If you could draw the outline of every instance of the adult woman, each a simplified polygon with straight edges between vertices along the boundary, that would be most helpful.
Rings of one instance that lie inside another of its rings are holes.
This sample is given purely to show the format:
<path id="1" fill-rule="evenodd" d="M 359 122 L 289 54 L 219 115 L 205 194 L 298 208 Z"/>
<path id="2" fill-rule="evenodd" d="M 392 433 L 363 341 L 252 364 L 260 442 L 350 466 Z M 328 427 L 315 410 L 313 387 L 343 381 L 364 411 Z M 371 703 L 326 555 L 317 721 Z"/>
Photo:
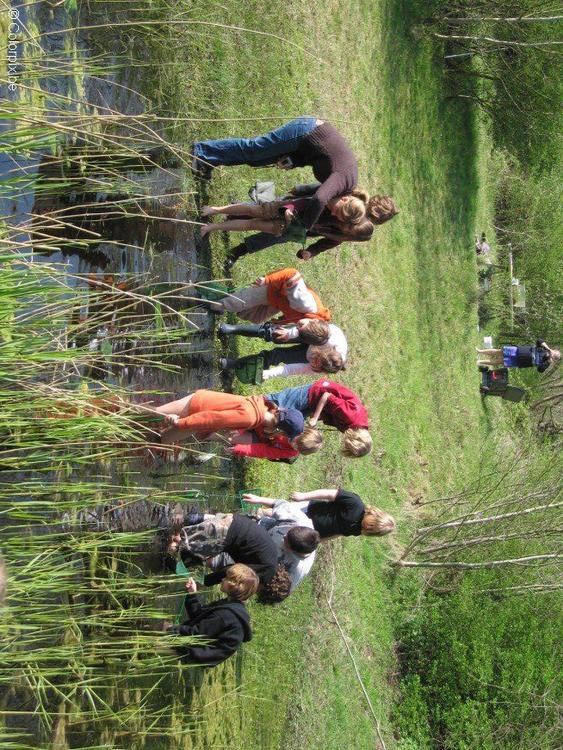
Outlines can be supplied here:
<path id="1" fill-rule="evenodd" d="M 344 138 L 335 127 L 328 123 L 313 117 L 299 117 L 266 134 L 252 138 L 231 138 L 196 142 L 193 146 L 194 161 L 193 168 L 204 176 L 208 176 L 210 167 L 246 164 L 256 167 L 276 164 L 283 169 L 290 169 L 309 165 L 320 184 L 311 197 L 311 201 L 302 218 L 305 228 L 310 228 L 319 217 L 328 202 L 351 192 L 357 184 L 358 174 L 357 160 Z"/>

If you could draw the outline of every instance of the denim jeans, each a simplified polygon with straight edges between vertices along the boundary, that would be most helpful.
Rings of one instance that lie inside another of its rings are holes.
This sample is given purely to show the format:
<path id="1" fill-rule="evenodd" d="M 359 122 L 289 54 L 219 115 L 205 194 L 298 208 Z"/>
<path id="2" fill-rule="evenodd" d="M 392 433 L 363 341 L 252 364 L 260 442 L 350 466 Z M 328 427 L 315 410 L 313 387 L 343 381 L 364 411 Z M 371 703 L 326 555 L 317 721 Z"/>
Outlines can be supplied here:
<path id="1" fill-rule="evenodd" d="M 250 138 L 229 138 L 217 140 L 199 141 L 194 144 L 194 156 L 211 166 L 247 164 L 253 166 L 263 166 L 275 163 L 278 158 L 290 154 L 297 149 L 303 137 L 314 129 L 316 121 L 315 117 L 299 117 L 266 134 Z"/>

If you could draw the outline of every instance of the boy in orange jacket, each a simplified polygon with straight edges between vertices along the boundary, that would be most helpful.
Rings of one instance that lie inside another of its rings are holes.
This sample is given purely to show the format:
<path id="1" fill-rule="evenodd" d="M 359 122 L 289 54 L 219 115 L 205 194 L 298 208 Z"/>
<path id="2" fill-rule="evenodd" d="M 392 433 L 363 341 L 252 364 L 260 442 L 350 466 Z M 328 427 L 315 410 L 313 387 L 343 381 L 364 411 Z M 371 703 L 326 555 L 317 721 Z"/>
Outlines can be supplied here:
<path id="1" fill-rule="evenodd" d="M 218 313 L 233 312 L 244 319 L 258 324 L 270 319 L 280 312 L 282 317 L 276 318 L 275 323 L 281 325 L 294 324 L 303 319 L 323 320 L 327 322 L 331 320 L 331 314 L 314 291 L 306 285 L 301 274 L 297 269 L 288 267 L 258 278 L 252 286 L 243 288 L 217 302 L 208 302 L 208 307 Z"/>

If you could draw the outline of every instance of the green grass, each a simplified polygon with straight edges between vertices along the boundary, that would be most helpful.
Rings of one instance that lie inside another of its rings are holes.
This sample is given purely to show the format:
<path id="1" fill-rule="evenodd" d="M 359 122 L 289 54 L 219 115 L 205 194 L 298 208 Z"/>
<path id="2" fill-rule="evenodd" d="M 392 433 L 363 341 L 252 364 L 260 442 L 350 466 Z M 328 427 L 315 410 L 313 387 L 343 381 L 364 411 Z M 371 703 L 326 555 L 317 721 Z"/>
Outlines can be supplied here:
<path id="1" fill-rule="evenodd" d="M 234 705 L 229 696 L 229 746 L 251 748 L 342 748 L 355 736 L 355 747 L 372 747 L 376 731 L 344 645 L 327 606 L 326 595 L 333 590 L 333 606 L 348 638 L 389 748 L 394 745 L 389 716 L 394 694 L 395 659 L 391 599 L 394 586 L 387 563 L 407 533 L 418 502 L 457 488 L 476 468 L 484 420 L 481 410 L 473 351 L 476 341 L 476 272 L 472 234 L 492 227 L 490 185 L 487 177 L 489 140 L 488 131 L 464 103 L 448 101 L 441 47 L 416 31 L 417 9 L 401 2 L 311 4 L 307 9 L 277 6 L 265 15 L 252 2 L 237 10 L 239 25 L 271 30 L 313 50 L 315 58 L 245 35 L 243 48 L 226 33 L 193 73 L 192 96 L 185 105 L 192 115 L 279 117 L 278 123 L 298 114 L 314 113 L 338 123 L 358 153 L 362 186 L 393 195 L 402 211 L 393 222 L 378 229 L 368 245 L 344 246 L 305 265 L 295 260 L 296 246 L 279 247 L 242 260 L 235 266 L 234 285 L 243 285 L 269 270 L 298 263 L 309 282 L 333 310 L 334 320 L 344 326 L 351 344 L 350 367 L 337 378 L 359 392 L 370 408 L 376 447 L 367 459 L 346 461 L 339 455 L 339 437 L 331 435 L 323 455 L 301 459 L 291 467 L 255 462 L 246 468 L 246 486 L 262 486 L 267 494 L 285 496 L 292 490 L 343 484 L 399 517 L 399 539 L 378 541 L 348 540 L 321 551 L 312 582 L 274 611 L 252 606 L 255 640 L 245 649 L 240 696 Z M 217 170 L 210 188 L 209 202 L 222 202 L 231 195 L 243 198 L 255 177 L 275 179 L 280 190 L 309 177 L 307 172 L 287 174 L 238 168 Z M 189 137 L 210 137 L 263 130 L 267 121 L 245 124 L 225 122 L 190 127 Z M 224 238 L 214 234 L 211 244 L 218 274 L 226 246 Z M 303 382 L 294 379 L 269 383 L 263 393 Z M 246 340 L 239 344 L 241 353 L 257 350 L 260 345 Z M 208 97 L 201 101 L 202 78 Z M 216 721 L 207 713 L 211 733 Z"/>

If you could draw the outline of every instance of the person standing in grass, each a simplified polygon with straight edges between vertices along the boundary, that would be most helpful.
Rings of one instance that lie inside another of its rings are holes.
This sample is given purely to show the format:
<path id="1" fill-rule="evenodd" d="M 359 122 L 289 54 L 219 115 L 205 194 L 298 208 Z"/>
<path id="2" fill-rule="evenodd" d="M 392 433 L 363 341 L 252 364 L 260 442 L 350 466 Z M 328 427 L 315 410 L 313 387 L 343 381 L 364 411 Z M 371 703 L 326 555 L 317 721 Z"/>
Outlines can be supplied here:
<path id="1" fill-rule="evenodd" d="M 256 230 L 277 237 L 285 236 L 286 241 L 297 241 L 304 245 L 307 235 L 302 218 L 311 199 L 306 197 L 298 198 L 292 197 L 263 203 L 238 203 L 221 206 L 204 206 L 201 215 L 205 218 L 223 214 L 228 217 L 218 224 L 207 224 L 199 227 L 202 238 L 211 232 L 222 231 L 228 232 Z M 328 223 L 335 234 L 363 237 L 369 238 L 374 228 L 366 218 L 366 202 L 369 197 L 366 191 L 357 188 L 350 194 L 333 199 L 329 202 L 319 218 L 324 224 L 320 226 L 314 224 L 310 231 L 317 232 Z"/>
<path id="2" fill-rule="evenodd" d="M 219 584 L 225 577 L 230 566 L 235 563 L 240 563 L 252 569 L 257 575 L 262 585 L 272 579 L 276 571 L 278 560 L 277 550 L 266 530 L 257 525 L 255 521 L 241 514 L 223 513 L 212 514 L 193 512 L 187 515 L 180 521 L 181 527 L 172 535 L 168 550 L 171 555 L 178 553 L 186 564 L 210 564 L 213 558 L 220 557 L 228 562 L 220 567 L 213 565 L 214 571 L 204 577 L 204 585 L 209 586 Z"/>
<path id="3" fill-rule="evenodd" d="M 535 366 L 540 374 L 560 360 L 561 356 L 560 351 L 556 349 L 551 349 L 543 339 L 538 339 L 534 345 L 518 346 L 508 345 L 498 349 L 477 349 L 479 366 L 489 367 L 526 368 Z"/>
<path id="4" fill-rule="evenodd" d="M 350 195 L 362 198 L 365 203 L 365 218 L 360 222 L 355 224 L 343 223 L 337 220 L 330 211 L 325 208 L 316 222 L 306 233 L 306 238 L 319 238 L 313 243 L 297 252 L 297 258 L 307 261 L 328 250 L 333 249 L 346 242 L 365 242 L 371 239 L 376 225 L 380 225 L 396 216 L 399 212 L 392 198 L 385 195 L 374 195 L 370 197 L 362 190 L 354 189 Z M 291 231 L 286 230 L 280 235 L 262 232 L 246 237 L 241 243 L 230 250 L 226 268 L 231 269 L 237 260 L 246 255 L 251 254 L 278 244 L 296 241 Z M 305 185 L 296 185 L 291 192 L 292 197 L 310 196 L 319 188 L 319 182 Z"/>
<path id="5" fill-rule="evenodd" d="M 244 603 L 258 591 L 259 579 L 256 573 L 244 564 L 234 564 L 228 568 L 219 588 L 227 597 L 207 604 L 203 603 L 197 593 L 197 586 L 192 577 L 186 583 L 187 594 L 184 604 L 188 620 L 179 625 L 166 625 L 166 632 L 171 635 L 188 636 L 198 636 L 208 642 L 204 645 L 192 645 L 188 647 L 182 647 L 180 642 L 175 648 L 187 663 L 210 666 L 217 666 L 236 652 L 242 643 L 250 641 L 252 637 L 250 618 Z"/>
<path id="6" fill-rule="evenodd" d="M 323 438 L 320 432 L 307 426 L 303 432 L 291 441 L 284 435 L 266 435 L 263 430 L 245 431 L 238 431 L 229 437 L 230 448 L 226 448 L 231 455 L 241 458 L 259 458 L 277 462 L 292 463 L 301 455 L 310 455 L 319 451 L 323 445 Z"/>
<path id="7" fill-rule="evenodd" d="M 182 442 L 191 433 L 197 433 L 202 439 L 220 430 L 253 430 L 260 428 L 268 435 L 279 431 L 290 439 L 296 438 L 304 429 L 304 416 L 295 410 L 280 409 L 262 396 L 251 396 L 247 397 L 207 390 L 199 390 L 183 398 L 155 408 L 155 412 L 165 417 L 170 427 L 162 433 L 162 444 Z"/>
<path id="8" fill-rule="evenodd" d="M 192 149 L 193 157 L 192 168 L 203 177 L 209 177 L 213 167 L 245 164 L 256 167 L 276 164 L 280 169 L 291 169 L 297 167 L 310 166 L 319 184 L 302 216 L 302 224 L 307 230 L 316 222 L 328 202 L 350 193 L 357 186 L 358 174 L 357 159 L 340 132 L 329 123 L 314 117 L 303 116 L 295 119 L 266 134 L 250 138 L 231 138 L 195 142 Z"/>
<path id="9" fill-rule="evenodd" d="M 268 531 L 278 551 L 278 564 L 283 565 L 289 576 L 291 584 L 289 591 L 293 591 L 311 570 L 315 559 L 315 552 L 320 540 L 320 534 L 314 529 L 312 520 L 298 507 L 284 500 L 278 500 L 258 496 L 251 493 L 247 493 L 242 496 L 244 501 L 258 506 L 259 525 Z"/>
<path id="10" fill-rule="evenodd" d="M 295 388 L 290 388 L 268 395 L 267 399 L 281 408 L 296 408 L 306 416 L 310 415 L 307 426 L 302 435 L 307 435 L 307 430 L 315 428 L 319 420 L 343 433 L 343 454 L 348 457 L 362 457 L 372 450 L 372 440 L 369 430 L 369 419 L 366 407 L 355 392 L 338 383 L 321 378 L 312 384 Z"/>
<path id="11" fill-rule="evenodd" d="M 323 541 L 341 536 L 382 536 L 394 531 L 396 527 L 393 517 L 384 511 L 374 506 L 366 506 L 358 495 L 350 491 L 342 489 L 322 489 L 310 492 L 293 492 L 289 499 L 295 502 L 300 511 L 306 515 Z M 254 495 L 245 495 L 244 499 L 248 502 L 268 506 L 276 501 Z"/>

